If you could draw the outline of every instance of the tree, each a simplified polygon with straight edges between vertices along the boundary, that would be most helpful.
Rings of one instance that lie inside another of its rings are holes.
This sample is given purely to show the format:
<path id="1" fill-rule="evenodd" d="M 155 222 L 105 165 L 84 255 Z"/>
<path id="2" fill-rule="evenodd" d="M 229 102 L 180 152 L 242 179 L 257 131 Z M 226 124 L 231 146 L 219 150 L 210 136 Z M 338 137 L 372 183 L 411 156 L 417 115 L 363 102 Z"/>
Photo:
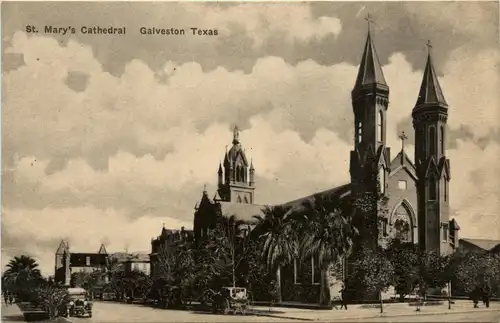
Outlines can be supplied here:
<path id="1" fill-rule="evenodd" d="M 45 282 L 39 285 L 33 289 L 33 301 L 37 306 L 41 306 L 48 314 L 50 319 L 53 319 L 63 314 L 60 311 L 62 305 L 68 301 L 68 294 L 67 290 L 63 285 Z"/>
<path id="2" fill-rule="evenodd" d="M 418 281 L 418 275 L 419 257 L 418 252 L 412 243 L 403 243 L 398 240 L 393 240 L 386 251 L 386 254 L 394 269 L 394 281 L 396 293 L 399 294 L 400 301 L 403 301 L 405 296 L 411 294 L 416 288 Z"/>
<path id="3" fill-rule="evenodd" d="M 452 277 L 450 270 L 449 271 L 451 258 L 448 256 L 441 255 L 438 250 L 434 251 L 419 251 L 417 275 L 418 276 L 417 283 L 420 295 L 426 298 L 428 289 L 431 288 L 443 288 L 449 283 Z"/>
<path id="4" fill-rule="evenodd" d="M 378 250 L 373 251 L 369 249 L 362 249 L 357 255 L 354 265 L 355 271 L 354 276 L 361 280 L 366 289 L 369 294 L 375 294 L 379 296 L 381 313 L 383 313 L 383 305 L 382 292 L 386 291 L 387 289 L 393 281 L 394 277 L 394 269 L 390 261 L 385 257 L 384 253 Z"/>
<path id="5" fill-rule="evenodd" d="M 277 286 L 279 296 L 278 301 L 281 302 L 281 279 L 280 268 L 292 262 L 298 256 L 297 238 L 293 229 L 293 221 L 291 207 L 276 206 L 272 207 L 266 206 L 262 211 L 264 216 L 255 216 L 258 223 L 252 232 L 257 237 L 263 237 L 262 256 L 271 273 L 275 273 Z"/>
<path id="6" fill-rule="evenodd" d="M 346 211 L 346 207 L 339 198 L 330 196 L 324 196 L 319 194 L 314 196 L 314 201 L 306 200 L 303 204 L 305 211 L 305 217 L 299 217 L 302 238 L 300 246 L 300 252 L 302 260 L 314 257 L 318 259 L 318 263 L 321 270 L 320 289 L 320 303 L 325 305 L 330 302 L 330 293 L 328 279 L 328 269 L 330 264 L 339 262 L 351 252 L 354 237 L 358 231 L 352 226 L 350 215 Z"/>
<path id="7" fill-rule="evenodd" d="M 42 278 L 40 270 L 38 268 L 38 264 L 34 258 L 24 255 L 16 256 L 7 263 L 7 270 L 3 273 L 2 281 L 9 290 L 9 291 L 14 293 L 22 300 L 29 300 L 31 290 L 41 282 Z"/>
<path id="8" fill-rule="evenodd" d="M 470 294 L 476 290 L 484 290 L 493 292 L 500 291 L 500 255 L 486 254 L 469 253 L 464 255 L 459 255 L 454 259 L 456 262 L 456 266 L 454 272 L 454 277 L 456 281 L 464 291 Z"/>

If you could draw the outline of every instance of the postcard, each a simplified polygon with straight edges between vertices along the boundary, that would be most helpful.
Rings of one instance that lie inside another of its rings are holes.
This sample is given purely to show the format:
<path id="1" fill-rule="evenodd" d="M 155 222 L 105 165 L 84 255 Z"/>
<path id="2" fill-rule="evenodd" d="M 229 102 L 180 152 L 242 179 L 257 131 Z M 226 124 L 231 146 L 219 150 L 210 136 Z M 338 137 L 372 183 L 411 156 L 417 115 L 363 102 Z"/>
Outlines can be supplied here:
<path id="1" fill-rule="evenodd" d="M 2 321 L 134 322 L 373 321 L 492 321 L 500 315 L 500 94 L 499 2 L 477 1 L 367 2 L 8 2 L 1 3 L 2 43 Z"/>

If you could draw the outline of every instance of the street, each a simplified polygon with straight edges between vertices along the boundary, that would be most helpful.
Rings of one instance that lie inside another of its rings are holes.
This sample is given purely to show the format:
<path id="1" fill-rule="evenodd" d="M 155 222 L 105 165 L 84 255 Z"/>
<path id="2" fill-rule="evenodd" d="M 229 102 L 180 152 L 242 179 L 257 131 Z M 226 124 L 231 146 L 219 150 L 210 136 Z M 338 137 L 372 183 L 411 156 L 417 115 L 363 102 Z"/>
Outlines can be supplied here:
<path id="1" fill-rule="evenodd" d="M 415 313 L 411 315 L 405 311 L 401 313 L 402 315 L 381 317 L 367 317 L 372 315 L 377 316 L 377 314 L 371 314 L 372 310 L 354 309 L 348 313 L 350 317 L 340 316 L 341 312 L 331 311 L 318 311 L 278 308 L 272 310 L 282 312 L 274 314 L 283 318 L 276 317 L 249 315 L 244 316 L 238 315 L 215 315 L 208 313 L 202 313 L 190 311 L 158 309 L 140 305 L 106 302 L 96 302 L 94 305 L 93 318 L 69 318 L 73 323 L 112 322 L 142 322 L 146 323 L 169 322 L 309 322 L 314 321 L 318 322 L 327 321 L 333 322 L 337 321 L 348 322 L 459 322 L 500 322 L 500 310 L 480 311 L 468 310 L 457 313 L 444 312 L 443 314 Z M 294 317 L 298 319 L 289 319 Z"/>
<path id="2" fill-rule="evenodd" d="M 500 311 L 482 312 L 477 312 L 471 311 L 468 313 L 459 313 L 436 315 L 416 315 L 408 316 L 388 317 L 384 317 L 365 319 L 359 319 L 354 322 L 500 322 Z"/>
<path id="3" fill-rule="evenodd" d="M 94 302 L 93 317 L 89 318 L 84 317 L 80 318 L 71 317 L 70 320 L 75 323 L 96 322 L 102 323 L 107 322 L 121 322 L 125 323 L 130 322 L 156 323 L 161 322 L 263 322 L 282 322 L 286 321 L 285 319 L 269 317 L 255 316 L 248 315 L 244 316 L 240 315 L 216 315 L 208 313 L 200 313 L 189 311 L 178 310 L 158 309 L 140 305 L 108 302 Z"/>

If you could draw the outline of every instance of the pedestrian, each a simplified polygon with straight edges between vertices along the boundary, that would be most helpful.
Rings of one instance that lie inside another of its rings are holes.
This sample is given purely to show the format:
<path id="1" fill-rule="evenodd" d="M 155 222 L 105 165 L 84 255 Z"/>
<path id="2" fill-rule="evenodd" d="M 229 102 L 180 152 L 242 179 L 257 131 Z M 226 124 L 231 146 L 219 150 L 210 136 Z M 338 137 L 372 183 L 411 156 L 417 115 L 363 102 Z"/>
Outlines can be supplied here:
<path id="1" fill-rule="evenodd" d="M 12 295 L 9 295 L 9 304 L 12 305 L 14 299 Z"/>
<path id="2" fill-rule="evenodd" d="M 474 306 L 474 308 L 478 308 L 479 296 L 480 292 L 479 288 L 475 288 L 471 293 L 471 298 L 473 302 Z"/>
<path id="3" fill-rule="evenodd" d="M 346 311 L 347 309 L 347 297 L 346 289 L 344 285 L 342 285 L 342 287 L 340 291 L 340 297 L 341 305 L 340 309 L 345 308 Z"/>
<path id="4" fill-rule="evenodd" d="M 483 289 L 483 301 L 487 309 L 488 308 L 489 308 L 490 299 L 491 295 L 491 289 L 489 285 L 487 284 L 486 283 Z"/>
<path id="5" fill-rule="evenodd" d="M 8 305 L 8 293 L 6 292 L 5 291 L 3 295 L 5 304 Z"/>

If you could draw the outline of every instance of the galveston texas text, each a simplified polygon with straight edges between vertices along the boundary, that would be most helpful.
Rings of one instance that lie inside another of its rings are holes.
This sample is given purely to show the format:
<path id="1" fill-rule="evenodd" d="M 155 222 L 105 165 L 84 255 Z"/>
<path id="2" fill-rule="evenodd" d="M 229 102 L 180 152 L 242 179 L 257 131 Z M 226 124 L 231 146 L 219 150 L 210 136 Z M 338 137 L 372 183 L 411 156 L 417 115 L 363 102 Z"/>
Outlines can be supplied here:
<path id="1" fill-rule="evenodd" d="M 56 34 L 61 35 L 74 34 L 78 33 L 92 35 L 125 35 L 129 31 L 125 26 L 121 27 L 83 26 L 79 27 L 67 26 L 58 26 L 46 25 L 42 30 L 43 33 L 48 34 Z M 154 35 L 177 36 L 191 35 L 198 36 L 217 36 L 220 32 L 216 29 L 192 27 L 188 28 L 169 28 L 147 27 L 139 27 L 137 31 L 142 35 Z M 39 29 L 33 25 L 27 25 L 25 29 L 27 33 L 39 33 Z"/>

